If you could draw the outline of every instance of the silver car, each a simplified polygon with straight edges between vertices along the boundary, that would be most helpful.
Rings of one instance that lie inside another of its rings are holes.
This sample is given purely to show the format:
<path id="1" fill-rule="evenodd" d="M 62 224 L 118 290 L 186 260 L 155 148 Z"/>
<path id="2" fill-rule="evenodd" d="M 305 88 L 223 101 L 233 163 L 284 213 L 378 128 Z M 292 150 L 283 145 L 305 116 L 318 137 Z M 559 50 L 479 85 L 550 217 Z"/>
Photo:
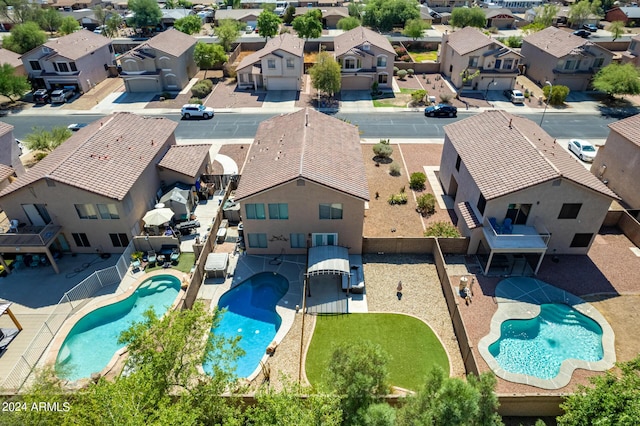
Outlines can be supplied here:
<path id="1" fill-rule="evenodd" d="M 573 152 L 577 156 L 583 161 L 588 162 L 593 162 L 596 155 L 596 151 L 593 145 L 585 140 L 575 139 L 571 139 L 568 145 L 569 151 Z"/>
<path id="2" fill-rule="evenodd" d="M 210 118 L 214 116 L 214 111 L 212 108 L 197 104 L 187 104 L 182 106 L 181 112 L 181 116 L 186 119 L 193 117 L 200 117 L 206 119 Z"/>

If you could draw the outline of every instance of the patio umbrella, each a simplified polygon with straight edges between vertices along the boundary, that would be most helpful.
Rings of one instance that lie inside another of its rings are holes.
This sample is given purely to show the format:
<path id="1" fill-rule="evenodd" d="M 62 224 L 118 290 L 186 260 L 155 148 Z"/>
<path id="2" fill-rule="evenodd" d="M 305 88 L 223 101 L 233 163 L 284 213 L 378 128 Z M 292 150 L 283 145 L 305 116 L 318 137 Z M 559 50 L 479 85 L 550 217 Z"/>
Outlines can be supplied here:
<path id="1" fill-rule="evenodd" d="M 158 226 L 170 221 L 174 217 L 174 212 L 169 208 L 159 208 L 148 211 L 144 216 L 142 220 L 143 220 L 147 226 Z"/>

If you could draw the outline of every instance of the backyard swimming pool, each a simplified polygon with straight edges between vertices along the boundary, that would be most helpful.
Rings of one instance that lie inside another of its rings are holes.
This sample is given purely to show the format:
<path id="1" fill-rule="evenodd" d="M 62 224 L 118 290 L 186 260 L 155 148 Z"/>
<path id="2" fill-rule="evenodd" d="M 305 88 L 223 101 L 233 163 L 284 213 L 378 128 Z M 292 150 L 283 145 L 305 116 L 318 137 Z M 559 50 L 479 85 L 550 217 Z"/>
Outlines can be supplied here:
<path id="1" fill-rule="evenodd" d="M 84 316 L 75 324 L 66 337 L 58 353 L 55 366 L 56 372 L 60 376 L 70 380 L 76 380 L 90 377 L 92 373 L 99 372 L 105 368 L 116 352 L 123 347 L 118 341 L 121 332 L 125 330 L 134 322 L 143 320 L 143 313 L 152 307 L 157 316 L 162 316 L 173 304 L 180 290 L 181 284 L 179 279 L 170 275 L 158 275 L 144 281 L 127 299 L 96 309 Z"/>
<path id="2" fill-rule="evenodd" d="M 237 360 L 235 373 L 239 377 L 248 377 L 256 370 L 268 346 L 273 340 L 281 324 L 281 317 L 276 311 L 276 306 L 278 302 L 287 292 L 289 288 L 289 281 L 281 275 L 270 272 L 263 272 L 255 275 L 223 294 L 218 303 L 219 309 L 227 309 L 218 326 L 211 331 L 216 334 L 228 338 L 241 337 L 238 346 L 244 350 L 245 354 Z M 205 373 L 212 374 L 212 364 L 206 364 L 203 366 Z"/>

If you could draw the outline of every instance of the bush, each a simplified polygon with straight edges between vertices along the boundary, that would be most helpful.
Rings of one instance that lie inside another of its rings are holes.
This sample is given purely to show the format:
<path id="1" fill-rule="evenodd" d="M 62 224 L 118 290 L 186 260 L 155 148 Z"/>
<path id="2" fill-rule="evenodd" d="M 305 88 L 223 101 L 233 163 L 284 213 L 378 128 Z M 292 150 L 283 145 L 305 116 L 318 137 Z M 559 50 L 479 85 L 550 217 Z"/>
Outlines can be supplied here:
<path id="1" fill-rule="evenodd" d="M 166 99 L 173 99 L 173 95 L 172 97 L 171 93 L 167 92 L 163 92 L 159 95 L 162 97 Z"/>
<path id="2" fill-rule="evenodd" d="M 38 161 L 39 161 L 45 158 L 48 154 L 47 152 L 36 152 L 34 156 L 35 160 Z"/>
<path id="3" fill-rule="evenodd" d="M 522 37 L 518 36 L 510 36 L 505 40 L 505 44 L 509 47 L 514 48 L 521 48 L 522 46 L 523 40 L 522 42 Z"/>
<path id="4" fill-rule="evenodd" d="M 411 93 L 412 101 L 415 104 L 422 102 L 425 98 L 427 94 L 427 90 L 417 90 Z"/>
<path id="5" fill-rule="evenodd" d="M 389 140 L 381 139 L 379 143 L 375 144 L 373 147 L 373 151 L 376 157 L 382 158 L 383 159 L 388 158 L 392 155 L 393 151 L 392 147 L 389 144 Z"/>
<path id="6" fill-rule="evenodd" d="M 212 89 L 212 86 L 207 86 L 206 84 L 202 84 L 202 82 L 198 82 L 192 87 L 191 91 L 193 96 L 201 99 L 204 98 L 211 93 Z"/>
<path id="7" fill-rule="evenodd" d="M 456 238 L 461 236 L 457 228 L 452 224 L 448 222 L 442 221 L 434 222 L 434 223 L 427 227 L 426 231 L 424 232 L 424 236 L 428 236 L 450 238 Z"/>
<path id="8" fill-rule="evenodd" d="M 442 103 L 446 104 L 449 103 L 452 97 L 450 94 L 440 94 L 440 96 L 439 96 Z"/>
<path id="9" fill-rule="evenodd" d="M 417 205 L 418 205 L 417 209 L 419 213 L 424 214 L 435 214 L 435 198 L 433 194 L 427 193 L 428 194 L 423 194 L 417 197 Z"/>
<path id="10" fill-rule="evenodd" d="M 398 75 L 397 74 L 399 70 L 399 68 L 394 66 L 393 71 L 394 75 Z"/>
<path id="11" fill-rule="evenodd" d="M 407 72 L 410 77 L 413 76 L 415 72 L 414 73 L 414 69 L 409 68 L 408 70 L 407 68 Z"/>
<path id="12" fill-rule="evenodd" d="M 389 197 L 388 202 L 391 205 L 397 205 L 406 204 L 408 199 L 406 193 L 399 193 L 397 194 L 393 194 Z"/>
<path id="13" fill-rule="evenodd" d="M 404 80 L 407 74 L 408 74 L 406 70 L 400 70 L 397 72 L 397 76 L 401 79 L 399 80 Z"/>
<path id="14" fill-rule="evenodd" d="M 374 81 L 371 88 L 374 95 L 378 94 L 379 90 L 379 83 L 376 81 Z"/>
<path id="15" fill-rule="evenodd" d="M 190 104 L 197 104 L 201 105 L 203 104 L 202 100 L 196 97 L 191 97 L 189 101 Z"/>
<path id="16" fill-rule="evenodd" d="M 543 92 L 545 97 L 551 105 L 559 106 L 563 105 L 570 91 L 570 90 L 567 86 L 559 85 L 554 85 L 552 91 L 550 85 L 545 85 L 543 88 Z"/>
<path id="17" fill-rule="evenodd" d="M 401 175 L 401 171 L 400 166 L 398 163 L 394 162 L 390 164 L 389 169 L 389 173 L 393 176 L 399 176 Z"/>
<path id="18" fill-rule="evenodd" d="M 210 89 L 214 88 L 213 87 L 213 83 L 211 80 L 207 79 L 204 79 L 199 81 L 195 84 L 202 84 L 206 86 Z"/>
<path id="19" fill-rule="evenodd" d="M 422 190 L 425 188 L 426 176 L 424 173 L 420 172 L 415 172 L 411 174 L 410 179 L 410 188 L 414 190 Z"/>

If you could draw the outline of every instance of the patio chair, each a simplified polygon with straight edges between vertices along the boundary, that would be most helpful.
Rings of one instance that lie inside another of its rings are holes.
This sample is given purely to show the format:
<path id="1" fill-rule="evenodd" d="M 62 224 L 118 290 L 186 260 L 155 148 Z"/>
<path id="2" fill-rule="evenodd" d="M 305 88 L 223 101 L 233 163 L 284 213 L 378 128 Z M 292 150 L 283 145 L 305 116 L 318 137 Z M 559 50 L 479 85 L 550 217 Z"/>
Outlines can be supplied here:
<path id="1" fill-rule="evenodd" d="M 19 254 L 20 255 L 16 255 L 16 258 L 14 264 L 13 263 L 14 269 L 18 269 L 25 266 L 24 257 L 23 255 Z"/>
<path id="2" fill-rule="evenodd" d="M 502 228 L 502 233 L 505 234 L 512 234 L 513 230 L 512 221 L 512 219 L 508 218 L 506 218 L 503 223 Z"/>
<path id="3" fill-rule="evenodd" d="M 156 254 L 154 250 L 149 250 L 147 256 L 149 264 L 155 264 L 157 260 L 157 258 Z"/>
<path id="4" fill-rule="evenodd" d="M 141 261 L 136 259 L 137 260 L 132 261 L 131 264 L 132 268 L 132 272 L 139 272 L 141 267 Z"/>
<path id="5" fill-rule="evenodd" d="M 490 224 L 495 232 L 495 233 L 500 234 L 501 232 L 501 227 L 498 225 L 497 220 L 495 217 L 491 217 L 488 219 Z"/>
<path id="6" fill-rule="evenodd" d="M 30 266 L 31 268 L 35 268 L 39 266 L 40 266 L 40 256 L 38 255 L 32 255 Z"/>
<path id="7" fill-rule="evenodd" d="M 176 262 L 178 261 L 180 254 L 180 252 L 178 248 L 174 248 L 172 251 L 172 253 L 170 255 L 170 261 L 175 263 Z"/>

